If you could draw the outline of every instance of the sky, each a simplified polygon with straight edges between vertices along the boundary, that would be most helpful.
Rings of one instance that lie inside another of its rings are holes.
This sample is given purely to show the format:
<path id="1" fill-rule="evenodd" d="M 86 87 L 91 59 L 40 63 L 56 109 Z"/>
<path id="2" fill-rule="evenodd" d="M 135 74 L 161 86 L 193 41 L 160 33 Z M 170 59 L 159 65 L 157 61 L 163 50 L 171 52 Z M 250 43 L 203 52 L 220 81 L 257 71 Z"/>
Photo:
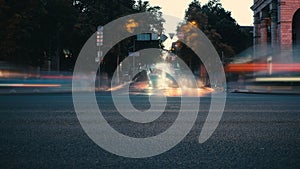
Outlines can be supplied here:
<path id="1" fill-rule="evenodd" d="M 231 12 L 232 16 L 237 22 L 239 25 L 244 26 L 252 26 L 253 24 L 253 13 L 251 9 L 250 8 L 253 4 L 253 0 L 220 0 L 221 3 L 224 9 Z M 184 18 L 185 11 L 192 0 L 147 0 L 150 2 L 151 6 L 158 6 L 162 7 L 162 12 L 165 14 L 174 16 L 179 18 L 182 19 Z M 200 0 L 201 5 L 202 5 L 206 4 L 209 0 Z"/>

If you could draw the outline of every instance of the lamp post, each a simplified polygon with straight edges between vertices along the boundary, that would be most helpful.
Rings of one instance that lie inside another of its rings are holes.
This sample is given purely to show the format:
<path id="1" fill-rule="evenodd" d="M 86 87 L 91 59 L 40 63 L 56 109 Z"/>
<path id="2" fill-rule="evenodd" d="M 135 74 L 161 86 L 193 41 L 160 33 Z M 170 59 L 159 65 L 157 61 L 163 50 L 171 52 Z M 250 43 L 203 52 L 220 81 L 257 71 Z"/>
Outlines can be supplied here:
<path id="1" fill-rule="evenodd" d="M 137 27 L 139 27 L 139 23 L 137 22 L 133 19 L 129 19 L 125 25 L 125 28 L 127 32 L 132 33 L 134 32 Z M 135 59 L 133 55 L 132 57 L 132 77 L 131 77 L 132 79 L 134 75 L 135 65 Z M 136 40 L 134 40 L 133 47 L 133 52 L 137 52 L 135 51 L 136 49 Z"/>

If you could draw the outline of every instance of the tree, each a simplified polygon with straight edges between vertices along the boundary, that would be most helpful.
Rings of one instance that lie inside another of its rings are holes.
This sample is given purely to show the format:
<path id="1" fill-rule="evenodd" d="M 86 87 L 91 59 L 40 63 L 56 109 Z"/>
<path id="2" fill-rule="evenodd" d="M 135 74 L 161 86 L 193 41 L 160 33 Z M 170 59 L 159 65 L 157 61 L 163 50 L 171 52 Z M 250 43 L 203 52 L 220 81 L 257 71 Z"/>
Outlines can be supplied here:
<path id="1" fill-rule="evenodd" d="M 99 25 L 104 25 L 117 18 L 130 14 L 146 11 L 153 16 L 152 26 L 148 29 L 154 29 L 158 32 L 162 30 L 162 19 L 159 7 L 151 7 L 148 2 L 131 0 L 24 0 L 20 1 L 14 0 L 0 0 L 0 35 L 1 39 L 0 44 L 0 60 L 4 60 L 12 62 L 40 67 L 45 67 L 45 62 L 50 59 L 52 63 L 54 70 L 72 70 L 79 52 L 86 41 L 96 30 Z M 114 65 L 112 69 L 116 66 L 108 60 L 116 60 L 117 57 L 123 58 L 127 55 L 128 49 L 126 49 L 133 39 L 129 39 L 122 42 L 121 48 L 112 49 L 111 57 L 107 57 L 108 66 Z"/>
<path id="2" fill-rule="evenodd" d="M 218 20 L 223 19 L 223 20 L 227 17 L 228 17 L 226 12 L 225 11 L 222 7 L 218 0 L 210 0 L 206 5 L 202 6 L 200 4 L 198 1 L 194 0 L 189 6 L 189 7 L 186 12 L 185 19 L 186 21 L 191 23 L 203 31 L 211 41 L 213 45 L 214 45 L 220 56 L 224 54 L 226 57 L 233 56 L 234 56 L 235 53 L 233 47 L 227 44 L 224 40 L 222 35 L 218 30 L 215 24 Z M 231 22 L 235 22 L 232 18 Z"/>
<path id="3" fill-rule="evenodd" d="M 208 25 L 209 25 L 211 29 L 213 29 L 221 35 L 221 39 L 222 43 L 226 46 L 231 47 L 234 52 L 233 55 L 227 52 L 231 52 L 229 51 L 224 51 L 226 57 L 231 57 L 241 52 L 246 49 L 252 45 L 252 41 L 251 37 L 249 40 L 250 35 L 245 32 L 241 31 L 240 27 L 234 18 L 232 18 L 231 13 L 223 8 L 221 2 L 220 4 L 220 0 L 210 0 L 208 3 L 202 6 L 202 11 L 207 15 L 208 19 Z"/>
<path id="4" fill-rule="evenodd" d="M 2 13 L 0 14 L 2 19 L 0 27 L 1 32 L 0 51 L 0 55 L 2 60 L 13 61 L 17 63 L 23 63 L 35 65 L 39 64 L 41 59 L 41 55 L 39 55 L 42 44 L 38 42 L 40 37 L 34 35 L 40 35 L 40 30 L 39 32 L 40 25 L 37 23 L 42 19 L 41 16 L 45 15 L 45 11 L 43 10 L 42 5 L 39 1 L 31 1 L 27 0 L 19 2 L 13 1 L 5 1 L 0 1 L 0 6 Z"/>
<path id="5" fill-rule="evenodd" d="M 0 52 L 0 59 L 22 64 L 30 65 L 37 67 L 41 67 L 48 58 L 59 63 L 59 59 L 63 48 L 68 47 L 75 47 L 70 43 L 70 37 L 74 30 L 74 25 L 76 22 L 77 17 L 76 8 L 67 0 L 54 0 L 44 1 L 30 0 L 18 1 L 14 0 L 6 1 L 2 0 L 0 3 L 0 8 L 5 10 L 0 14 L 0 18 L 5 18 L 0 26 L 1 33 Z"/>
<path id="6" fill-rule="evenodd" d="M 251 40 L 249 39 L 249 35 L 247 35 L 243 32 L 240 31 L 240 27 L 232 17 L 230 12 L 225 10 L 222 6 L 219 0 L 211 0 L 206 4 L 202 6 L 197 0 L 195 0 L 190 3 L 185 15 L 185 22 L 180 24 L 177 31 L 184 32 L 185 36 L 183 41 L 191 45 L 199 46 L 201 42 L 195 41 L 198 35 L 193 31 L 192 27 L 196 27 L 202 30 L 202 31 L 208 38 L 214 46 L 218 53 L 221 59 L 231 58 L 236 54 L 247 48 L 251 45 Z M 192 71 L 198 68 L 201 62 L 197 56 L 193 52 L 193 51 L 180 41 L 177 41 L 173 46 L 174 50 L 176 47 L 177 55 L 180 57 L 188 64 Z"/>
<path id="7" fill-rule="evenodd" d="M 156 7 L 151 7 L 148 1 L 143 1 L 139 0 L 132 8 L 132 14 L 135 13 L 146 12 L 149 16 L 146 20 L 145 18 L 141 18 L 133 20 L 129 20 L 128 23 L 135 23 L 138 28 L 146 31 L 147 32 L 155 32 L 159 35 L 163 30 L 163 23 L 164 21 L 162 17 L 162 13 L 159 11 L 161 7 L 154 6 Z M 128 51 L 135 52 L 133 48 L 135 42 L 136 36 L 133 36 L 123 40 L 117 44 L 108 52 L 103 61 L 104 67 L 103 71 L 107 72 L 110 77 L 112 76 L 115 71 L 118 64 L 124 59 L 128 56 Z M 124 31 L 128 31 L 134 35 L 135 34 L 136 34 L 134 29 L 132 30 L 124 30 L 124 25 L 120 25 L 120 27 L 114 29 L 119 29 L 120 32 Z"/>

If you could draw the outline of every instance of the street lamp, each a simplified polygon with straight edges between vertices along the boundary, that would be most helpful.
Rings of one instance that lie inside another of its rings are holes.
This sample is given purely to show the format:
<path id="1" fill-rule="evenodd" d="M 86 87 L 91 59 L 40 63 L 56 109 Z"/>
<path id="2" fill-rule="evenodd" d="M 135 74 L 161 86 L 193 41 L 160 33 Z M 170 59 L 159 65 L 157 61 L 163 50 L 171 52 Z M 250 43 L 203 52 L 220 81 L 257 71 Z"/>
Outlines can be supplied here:
<path id="1" fill-rule="evenodd" d="M 197 26 L 197 22 L 194 20 L 190 22 L 192 23 L 190 24 Z"/>
<path id="2" fill-rule="evenodd" d="M 129 19 L 126 24 L 125 26 L 126 30 L 130 33 L 133 33 L 135 29 L 135 27 L 136 29 L 139 25 L 140 24 L 133 19 Z"/>

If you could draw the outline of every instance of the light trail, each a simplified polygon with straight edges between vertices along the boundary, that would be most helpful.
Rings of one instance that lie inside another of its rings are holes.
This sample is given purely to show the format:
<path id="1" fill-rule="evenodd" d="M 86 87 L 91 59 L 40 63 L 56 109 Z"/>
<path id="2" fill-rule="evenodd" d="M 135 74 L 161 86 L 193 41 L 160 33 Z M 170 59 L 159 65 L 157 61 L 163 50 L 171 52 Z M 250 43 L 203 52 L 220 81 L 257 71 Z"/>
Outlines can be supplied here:
<path id="1" fill-rule="evenodd" d="M 8 84 L 0 84 L 0 87 L 61 87 L 61 84 L 10 84 L 6 83 Z"/>
<path id="2" fill-rule="evenodd" d="M 250 72 L 267 71 L 271 69 L 272 69 L 272 72 L 300 72 L 300 65 L 299 63 L 291 64 L 278 64 L 274 63 L 270 64 L 266 63 L 245 63 L 243 64 L 230 64 L 226 66 L 225 71 L 228 72 Z"/>
<path id="3" fill-rule="evenodd" d="M 300 77 L 269 77 L 271 78 L 267 77 L 265 78 L 256 78 L 252 81 L 259 82 L 300 82 Z"/>

